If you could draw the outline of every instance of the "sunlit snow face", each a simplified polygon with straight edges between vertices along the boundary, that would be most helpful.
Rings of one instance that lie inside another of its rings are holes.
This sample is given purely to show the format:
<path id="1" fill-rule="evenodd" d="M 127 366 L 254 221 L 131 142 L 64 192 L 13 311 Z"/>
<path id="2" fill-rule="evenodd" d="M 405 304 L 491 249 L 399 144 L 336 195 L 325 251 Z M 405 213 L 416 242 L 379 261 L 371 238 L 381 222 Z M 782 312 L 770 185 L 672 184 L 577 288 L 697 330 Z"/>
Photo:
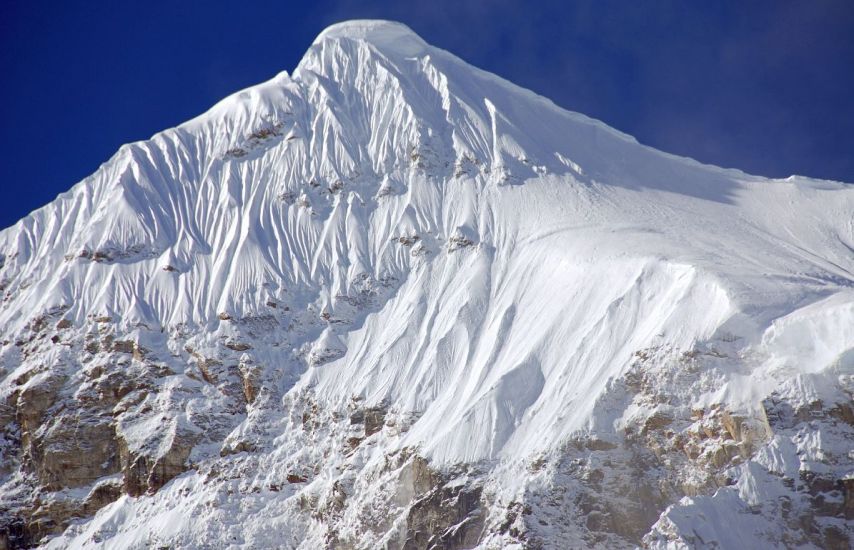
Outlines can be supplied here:
<path id="1" fill-rule="evenodd" d="M 61 543 L 98 537 L 141 544 L 155 535 L 190 546 L 240 536 L 247 546 L 272 536 L 258 517 L 314 543 L 325 539 L 324 526 L 336 522 L 355 532 L 370 531 L 360 514 L 376 500 L 398 515 L 413 503 L 423 479 L 448 481 L 447 488 L 493 483 L 495 513 L 548 476 L 609 482 L 595 460 L 632 466 L 626 445 L 672 445 L 700 431 L 695 416 L 739 410 L 753 435 L 756 404 L 778 390 L 821 400 L 840 393 L 835 369 L 845 368 L 853 346 L 850 246 L 854 193 L 845 185 L 802 179 L 771 181 L 667 155 L 428 46 L 404 26 L 360 21 L 332 28 L 319 36 L 296 71 L 234 95 L 190 122 L 123 149 L 91 177 L 1 235 L 3 300 L 0 310 L 0 360 L 7 394 L 42 395 L 107 421 L 105 441 L 125 454 L 104 467 L 138 498 L 122 498 Z M 683 461 L 705 456 L 721 476 L 729 450 L 683 450 L 669 463 L 670 451 L 643 447 L 644 457 L 676 476 Z M 585 471 L 572 478 L 573 461 L 586 461 Z M 748 466 L 771 471 L 771 459 Z M 439 474 L 466 472 L 452 483 Z M 768 442 L 742 439 L 743 449 Z M 70 421 L 57 410 L 57 426 Z"/>

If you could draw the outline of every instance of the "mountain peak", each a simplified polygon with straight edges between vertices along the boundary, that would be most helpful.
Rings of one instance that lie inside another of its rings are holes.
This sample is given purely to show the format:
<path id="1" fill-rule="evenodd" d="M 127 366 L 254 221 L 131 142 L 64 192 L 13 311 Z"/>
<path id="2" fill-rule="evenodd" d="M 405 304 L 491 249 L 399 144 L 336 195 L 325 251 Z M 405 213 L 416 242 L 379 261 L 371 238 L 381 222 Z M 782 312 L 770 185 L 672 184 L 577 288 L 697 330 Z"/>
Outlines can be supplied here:
<path id="1" fill-rule="evenodd" d="M 295 71 L 231 95 L 203 117 L 127 147 L 72 190 L 0 234 L 0 547 L 29 547 L 52 535 L 47 548 L 134 547 L 290 547 L 518 547 L 536 540 L 548 547 L 693 547 L 700 544 L 734 547 L 828 546 L 841 540 L 850 492 L 851 395 L 854 391 L 854 187 L 799 178 L 771 181 L 661 153 L 429 45 L 402 24 L 383 21 L 350 21 L 321 32 Z M 831 486 L 849 492 L 813 505 Z"/>
<path id="2" fill-rule="evenodd" d="M 395 51 L 403 55 L 416 55 L 424 50 L 428 46 L 426 42 L 406 25 L 396 22 L 384 20 L 369 20 L 352 20 L 333 24 L 322 31 L 314 41 L 312 45 L 317 45 L 327 41 L 342 39 L 359 40 L 367 42 L 385 51 L 388 50 Z"/>

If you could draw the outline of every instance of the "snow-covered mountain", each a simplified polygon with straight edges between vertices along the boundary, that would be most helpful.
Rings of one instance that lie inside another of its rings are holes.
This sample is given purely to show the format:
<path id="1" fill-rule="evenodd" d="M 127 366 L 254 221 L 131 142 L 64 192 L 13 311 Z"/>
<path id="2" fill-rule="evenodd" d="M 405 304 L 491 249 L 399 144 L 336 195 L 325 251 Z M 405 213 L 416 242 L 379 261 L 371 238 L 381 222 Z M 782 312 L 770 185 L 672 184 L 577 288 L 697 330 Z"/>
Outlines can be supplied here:
<path id="1" fill-rule="evenodd" d="M 854 534 L 854 185 L 795 177 L 773 180 L 706 165 L 651 149 L 595 120 L 571 112 L 425 43 L 403 24 L 356 20 L 328 28 L 316 39 L 295 71 L 238 93 L 194 120 L 122 149 L 98 171 L 0 235 L 0 548 L 43 544 L 50 548 L 683 548 L 850 547 Z"/>

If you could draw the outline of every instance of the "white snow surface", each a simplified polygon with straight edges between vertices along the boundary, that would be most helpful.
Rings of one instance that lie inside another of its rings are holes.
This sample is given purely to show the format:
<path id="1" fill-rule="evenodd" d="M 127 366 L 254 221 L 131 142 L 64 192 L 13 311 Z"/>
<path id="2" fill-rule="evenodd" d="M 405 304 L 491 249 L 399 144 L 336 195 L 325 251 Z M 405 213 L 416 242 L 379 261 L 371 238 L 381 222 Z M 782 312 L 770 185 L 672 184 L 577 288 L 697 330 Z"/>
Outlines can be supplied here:
<path id="1" fill-rule="evenodd" d="M 333 25 L 317 38 L 294 71 L 232 95 L 201 116 L 143 142 L 131 143 L 70 191 L 0 233 L 0 276 L 6 297 L 0 312 L 0 339 L 11 339 L 38 313 L 66 306 L 65 317 L 81 325 L 94 316 L 109 316 L 125 330 L 228 333 L 220 313 L 236 319 L 275 319 L 274 348 L 254 343 L 253 360 L 281 365 L 278 384 L 283 396 L 312 391 L 318 400 L 341 406 L 355 396 L 414 419 L 411 428 L 393 443 L 395 447 L 416 446 L 436 465 L 509 461 L 556 448 L 572 434 L 615 428 L 622 411 L 610 417 L 595 406 L 610 382 L 625 373 L 636 351 L 666 344 L 680 350 L 718 339 L 734 340 L 749 369 L 695 400 L 749 406 L 793 378 L 854 370 L 854 186 L 802 177 L 774 180 L 710 166 L 654 150 L 598 121 L 571 112 L 425 43 L 404 25 L 382 21 L 357 21 Z M 161 540 L 204 529 L 191 520 L 207 498 L 198 475 L 191 472 L 176 479 L 154 497 L 122 498 L 57 545 L 85 547 L 96 530 L 113 533 L 105 548 L 142 544 L 141 533 L 158 523 Z M 286 513 L 281 493 L 265 503 L 262 523 L 249 503 L 231 511 L 236 519 L 216 537 L 241 532 L 238 545 L 262 544 L 261 524 Z M 668 517 L 672 525 L 684 523 L 712 497 L 699 497 Z M 136 433 L 151 430 L 143 421 L 126 429 L 131 445 Z M 286 442 L 263 461 L 287 460 Z M 717 499 L 739 499 L 735 489 Z M 235 433 L 252 423 L 251 413 Z"/>

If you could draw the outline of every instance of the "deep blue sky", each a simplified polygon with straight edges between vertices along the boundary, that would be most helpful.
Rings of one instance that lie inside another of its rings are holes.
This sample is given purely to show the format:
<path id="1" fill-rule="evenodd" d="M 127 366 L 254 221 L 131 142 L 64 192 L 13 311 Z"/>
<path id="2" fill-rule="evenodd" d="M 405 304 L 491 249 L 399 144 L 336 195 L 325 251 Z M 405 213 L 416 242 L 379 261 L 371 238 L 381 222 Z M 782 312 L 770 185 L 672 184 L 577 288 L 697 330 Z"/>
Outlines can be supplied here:
<path id="1" fill-rule="evenodd" d="M 385 1 L 318 1 L 301 4 L 279 1 L 77 1 L 7 0 L 0 2 L 0 228 L 8 226 L 92 172 L 125 142 L 140 140 L 201 113 L 225 95 L 294 68 L 314 37 L 328 24 L 351 18 L 386 18 L 405 22 L 431 44 L 450 50 L 466 60 L 553 99 L 557 104 L 602 120 L 652 146 L 707 162 L 769 176 L 797 174 L 854 182 L 854 1 L 825 1 L 561 1 L 525 2 L 470 0 L 417 2 Z"/>

